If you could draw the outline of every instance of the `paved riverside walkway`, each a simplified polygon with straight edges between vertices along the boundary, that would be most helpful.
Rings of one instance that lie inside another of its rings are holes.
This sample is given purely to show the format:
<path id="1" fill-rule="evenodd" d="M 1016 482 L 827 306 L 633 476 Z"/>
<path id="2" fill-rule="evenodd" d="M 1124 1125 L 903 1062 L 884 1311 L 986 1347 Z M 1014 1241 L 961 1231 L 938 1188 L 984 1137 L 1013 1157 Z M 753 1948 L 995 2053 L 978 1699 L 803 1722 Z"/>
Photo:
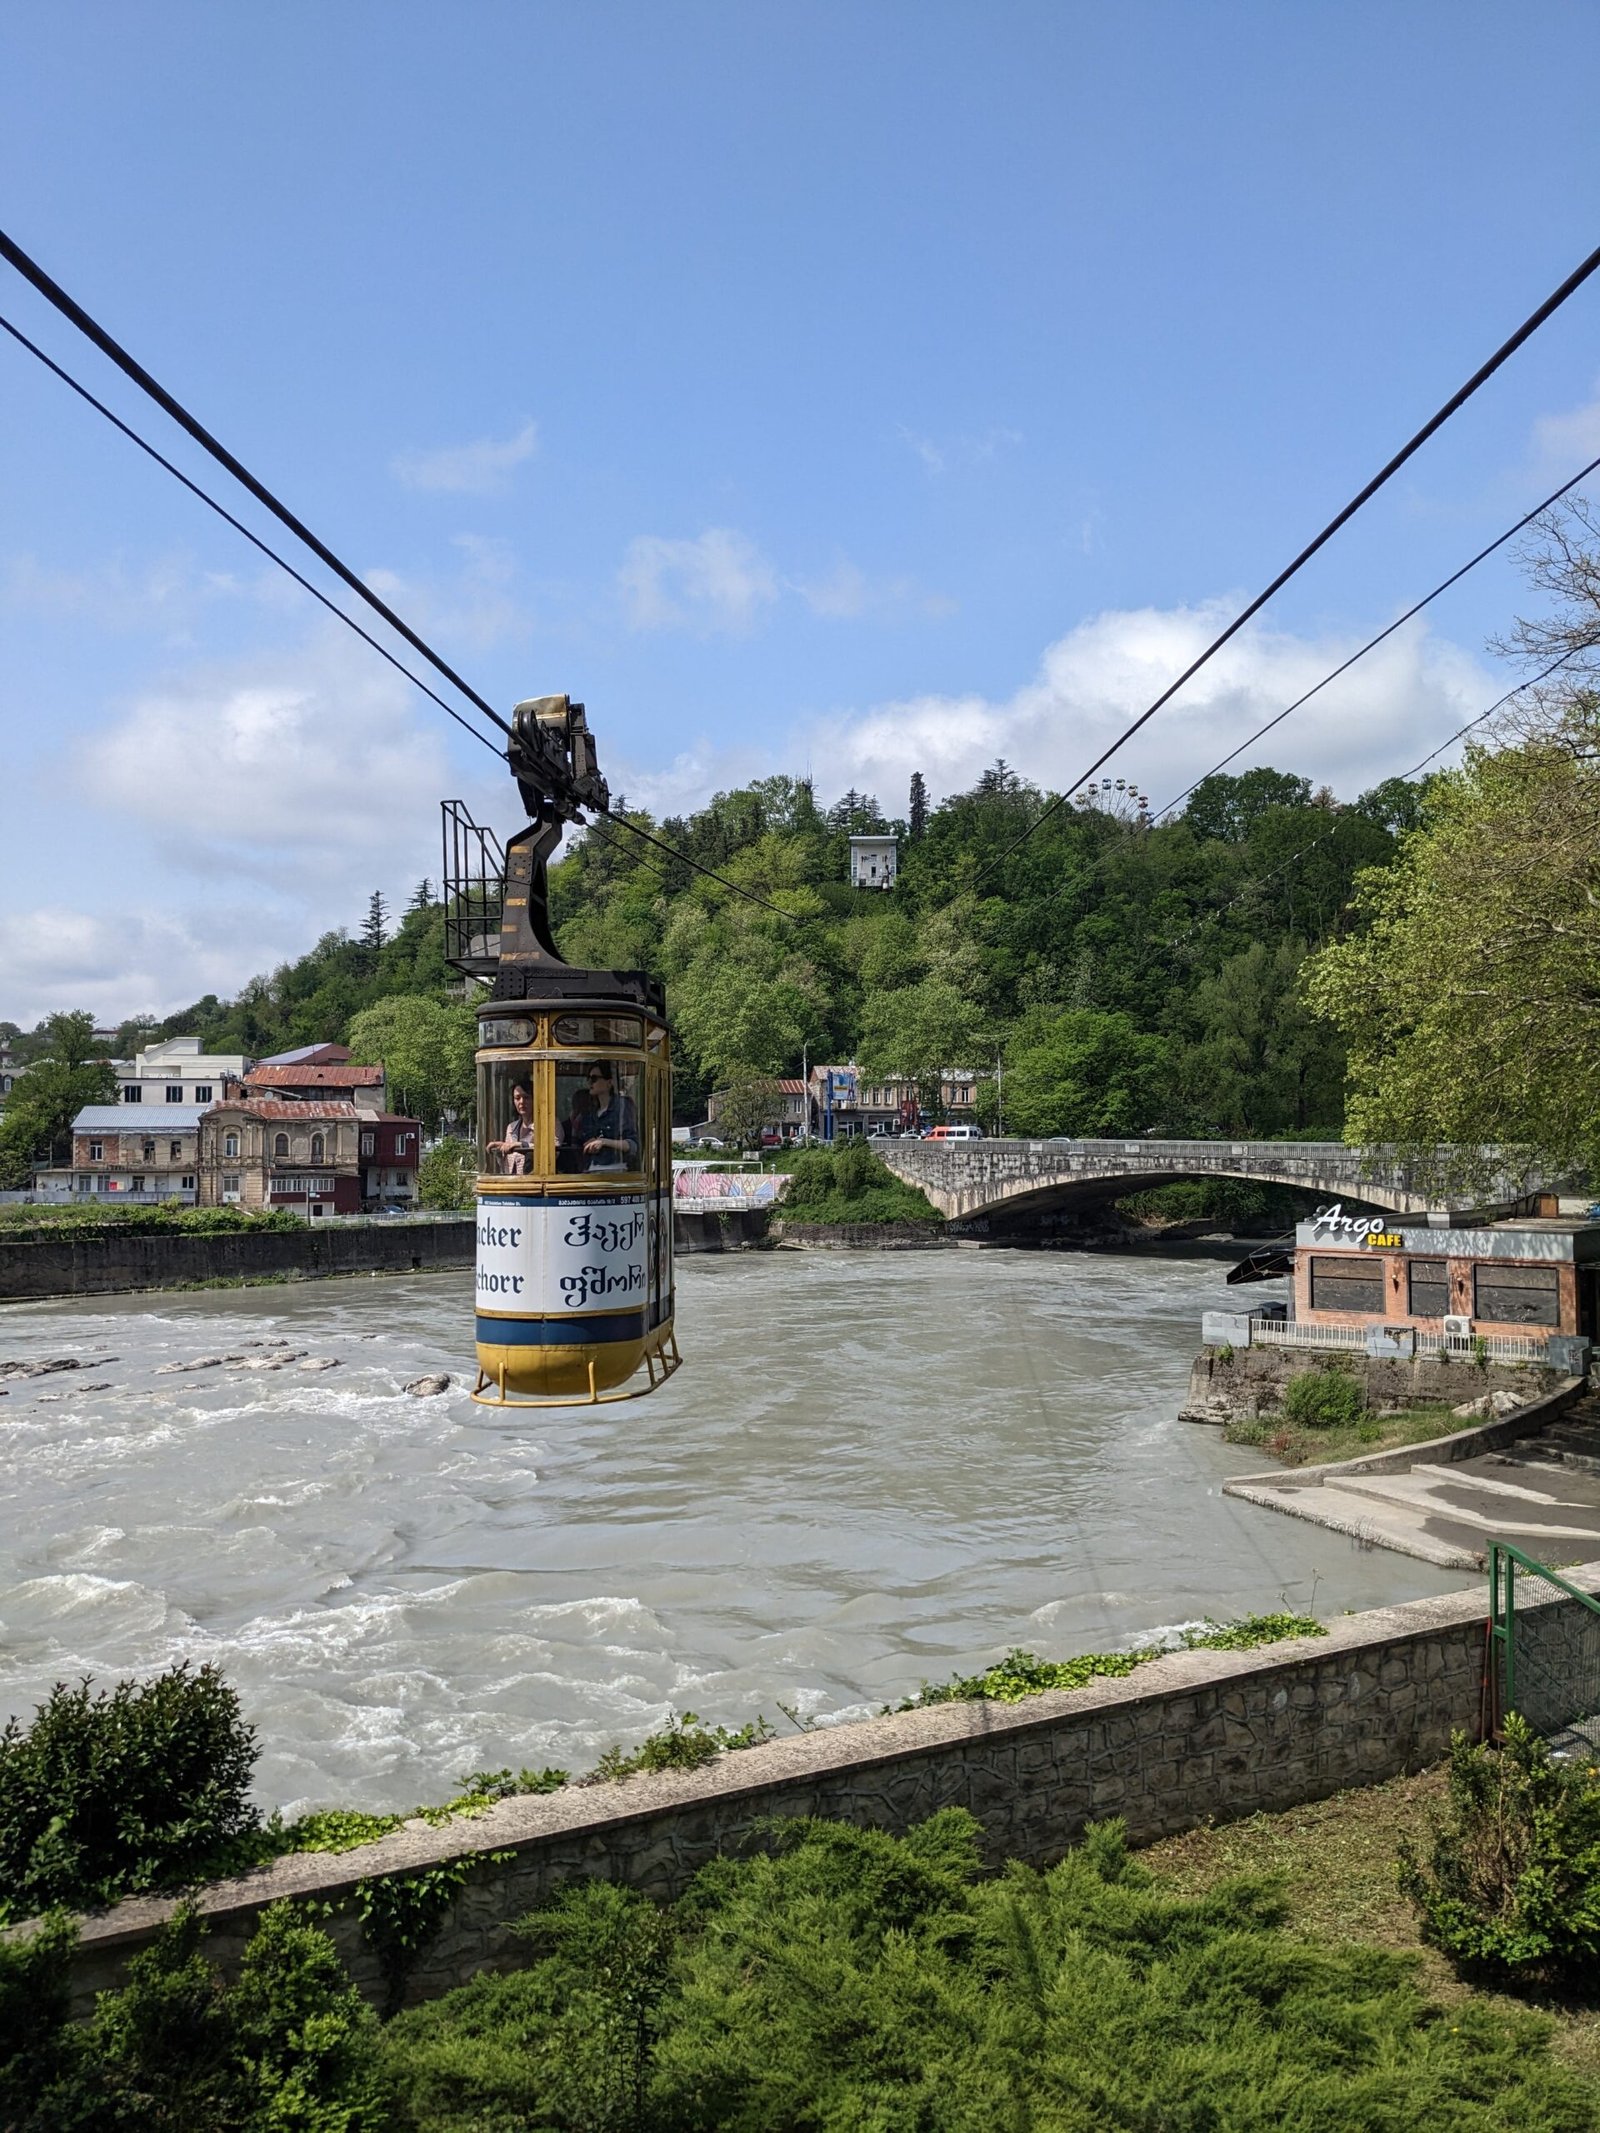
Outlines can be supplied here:
<path id="1" fill-rule="evenodd" d="M 1419 1448 L 1419 1456 L 1404 1464 L 1379 1459 L 1237 1477 L 1224 1485 L 1227 1493 L 1445 1567 L 1468 1570 L 1482 1565 L 1491 1538 L 1513 1543 L 1554 1568 L 1600 1556 L 1600 1394 L 1591 1393 L 1560 1412 L 1534 1434 L 1467 1457 L 1449 1460 L 1448 1441 Z"/>

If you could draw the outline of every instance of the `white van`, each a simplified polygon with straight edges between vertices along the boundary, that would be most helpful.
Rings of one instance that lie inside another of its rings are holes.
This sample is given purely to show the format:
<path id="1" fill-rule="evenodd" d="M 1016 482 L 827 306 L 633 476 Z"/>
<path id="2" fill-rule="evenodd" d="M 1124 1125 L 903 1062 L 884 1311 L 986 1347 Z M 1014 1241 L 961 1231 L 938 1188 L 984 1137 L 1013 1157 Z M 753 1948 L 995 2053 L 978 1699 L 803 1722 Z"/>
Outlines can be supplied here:
<path id="1" fill-rule="evenodd" d="M 926 1130 L 922 1136 L 924 1140 L 939 1142 L 964 1142 L 981 1140 L 984 1136 L 981 1128 L 972 1124 L 955 1124 L 951 1125 L 938 1125 Z"/>

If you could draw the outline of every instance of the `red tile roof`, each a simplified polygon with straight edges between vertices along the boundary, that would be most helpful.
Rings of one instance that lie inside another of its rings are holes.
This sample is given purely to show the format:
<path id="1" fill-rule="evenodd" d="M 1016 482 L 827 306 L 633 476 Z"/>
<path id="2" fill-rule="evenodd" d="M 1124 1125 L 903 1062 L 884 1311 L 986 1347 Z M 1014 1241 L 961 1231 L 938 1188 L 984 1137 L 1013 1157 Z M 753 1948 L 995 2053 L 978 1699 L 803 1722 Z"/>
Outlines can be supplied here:
<path id="1" fill-rule="evenodd" d="M 235 1110 L 257 1119 L 293 1121 L 358 1121 L 366 1115 L 358 1112 L 353 1103 L 334 1101 L 287 1101 L 245 1097 L 213 1106 L 213 1111 Z"/>
<path id="2" fill-rule="evenodd" d="M 245 1075 L 246 1086 L 344 1088 L 381 1086 L 384 1079 L 383 1067 L 309 1063 L 298 1065 L 259 1066 Z"/>

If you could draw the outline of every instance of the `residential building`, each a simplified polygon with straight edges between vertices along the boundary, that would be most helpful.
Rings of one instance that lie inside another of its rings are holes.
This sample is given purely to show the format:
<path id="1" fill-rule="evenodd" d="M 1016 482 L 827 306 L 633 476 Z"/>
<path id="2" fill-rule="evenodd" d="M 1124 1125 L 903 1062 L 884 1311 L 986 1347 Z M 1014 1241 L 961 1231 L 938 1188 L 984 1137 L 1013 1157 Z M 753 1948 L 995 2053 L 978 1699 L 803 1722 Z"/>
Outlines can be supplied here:
<path id="1" fill-rule="evenodd" d="M 71 1190 L 74 1198 L 114 1197 L 119 1204 L 152 1204 L 165 1201 L 195 1205 L 198 1199 L 199 1147 L 202 1106 L 123 1103 L 84 1107 L 73 1120 Z"/>
<path id="2" fill-rule="evenodd" d="M 347 1054 L 345 1060 L 261 1061 L 244 1075 L 245 1092 L 281 1100 L 317 1100 L 352 1101 L 361 1111 L 382 1114 L 387 1110 L 385 1069 L 381 1066 L 356 1066 L 349 1063 Z M 328 1046 L 317 1049 L 335 1052 L 344 1048 Z"/>
<path id="3" fill-rule="evenodd" d="M 812 1137 L 826 1141 L 861 1133 L 872 1135 L 917 1131 L 923 1120 L 918 1083 L 904 1078 L 869 1080 L 852 1064 L 841 1066 L 820 1066 L 812 1069 L 809 1088 L 810 1130 Z M 975 1120 L 978 1075 L 972 1070 L 949 1068 L 940 1070 L 938 1101 L 944 1116 L 955 1123 Z"/>
<path id="4" fill-rule="evenodd" d="M 859 889 L 891 890 L 897 877 L 897 837 L 891 833 L 853 834 L 849 837 L 849 876 L 851 885 Z"/>
<path id="5" fill-rule="evenodd" d="M 113 1061 L 120 1102 L 136 1105 L 207 1105 L 222 1096 L 225 1081 L 241 1079 L 248 1063 L 242 1054 L 209 1054 L 202 1051 L 199 1037 L 182 1036 L 159 1041 L 139 1051 L 132 1061 Z"/>
<path id="6" fill-rule="evenodd" d="M 359 1212 L 361 1200 L 360 1151 L 361 1113 L 349 1102 L 272 1099 L 233 1092 L 207 1109 L 200 1130 L 200 1201 L 204 1205 L 237 1204 L 250 1208 L 284 1207 L 315 1216 Z"/>
<path id="7" fill-rule="evenodd" d="M 417 1119 L 385 1112 L 371 1113 L 360 1111 L 360 1181 L 362 1200 L 367 1205 L 418 1204 L 418 1166 L 420 1157 L 421 1127 Z"/>
<path id="8" fill-rule="evenodd" d="M 778 1095 L 770 1130 L 785 1144 L 800 1140 L 806 1132 L 806 1082 L 797 1077 L 789 1078 L 779 1077 L 775 1082 Z M 688 1136 L 692 1138 L 717 1137 L 726 1090 L 713 1090 L 707 1100 L 707 1117 L 704 1130 L 688 1128 Z"/>

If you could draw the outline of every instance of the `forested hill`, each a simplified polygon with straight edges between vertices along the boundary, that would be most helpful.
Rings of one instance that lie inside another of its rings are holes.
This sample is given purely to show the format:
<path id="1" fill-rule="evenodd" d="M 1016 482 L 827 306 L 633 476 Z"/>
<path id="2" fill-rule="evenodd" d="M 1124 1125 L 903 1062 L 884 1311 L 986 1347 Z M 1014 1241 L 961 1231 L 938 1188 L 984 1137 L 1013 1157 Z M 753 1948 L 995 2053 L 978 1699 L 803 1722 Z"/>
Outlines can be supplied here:
<path id="1" fill-rule="evenodd" d="M 1394 780 L 1346 804 L 1295 776 L 1266 769 L 1205 780 L 1177 820 L 1150 828 L 1112 807 L 1060 806 L 1009 859 L 998 855 L 1045 811 L 1045 798 L 1000 763 L 970 791 L 929 809 L 916 782 L 904 818 L 887 823 L 874 798 L 853 793 L 823 812 L 806 783 L 777 777 L 722 795 L 685 820 L 630 816 L 686 855 L 790 914 L 763 909 L 612 825 L 582 839 L 552 872 L 553 913 L 562 952 L 575 964 L 646 968 L 665 978 L 678 1040 L 680 1117 L 703 1116 L 705 1091 L 718 1082 L 798 1071 L 804 1047 L 813 1061 L 856 1057 L 868 1071 L 927 1080 L 943 1065 L 991 1069 L 1003 1053 L 1006 1125 L 1024 1132 L 1300 1133 L 1341 1127 L 1343 1060 L 1338 1038 L 1300 1003 L 1296 975 L 1306 952 L 1340 933 L 1357 869 L 1388 861 L 1398 831 L 1415 823 L 1420 789 Z M 254 1054 L 345 1036 L 356 1014 L 394 996 L 447 997 L 440 905 L 423 884 L 391 934 L 380 911 L 360 936 L 326 935 L 307 956 L 247 985 L 232 1003 L 209 997 L 155 1027 Z M 853 890 L 846 882 L 848 834 L 888 826 L 901 834 L 901 882 L 891 894 Z"/>

